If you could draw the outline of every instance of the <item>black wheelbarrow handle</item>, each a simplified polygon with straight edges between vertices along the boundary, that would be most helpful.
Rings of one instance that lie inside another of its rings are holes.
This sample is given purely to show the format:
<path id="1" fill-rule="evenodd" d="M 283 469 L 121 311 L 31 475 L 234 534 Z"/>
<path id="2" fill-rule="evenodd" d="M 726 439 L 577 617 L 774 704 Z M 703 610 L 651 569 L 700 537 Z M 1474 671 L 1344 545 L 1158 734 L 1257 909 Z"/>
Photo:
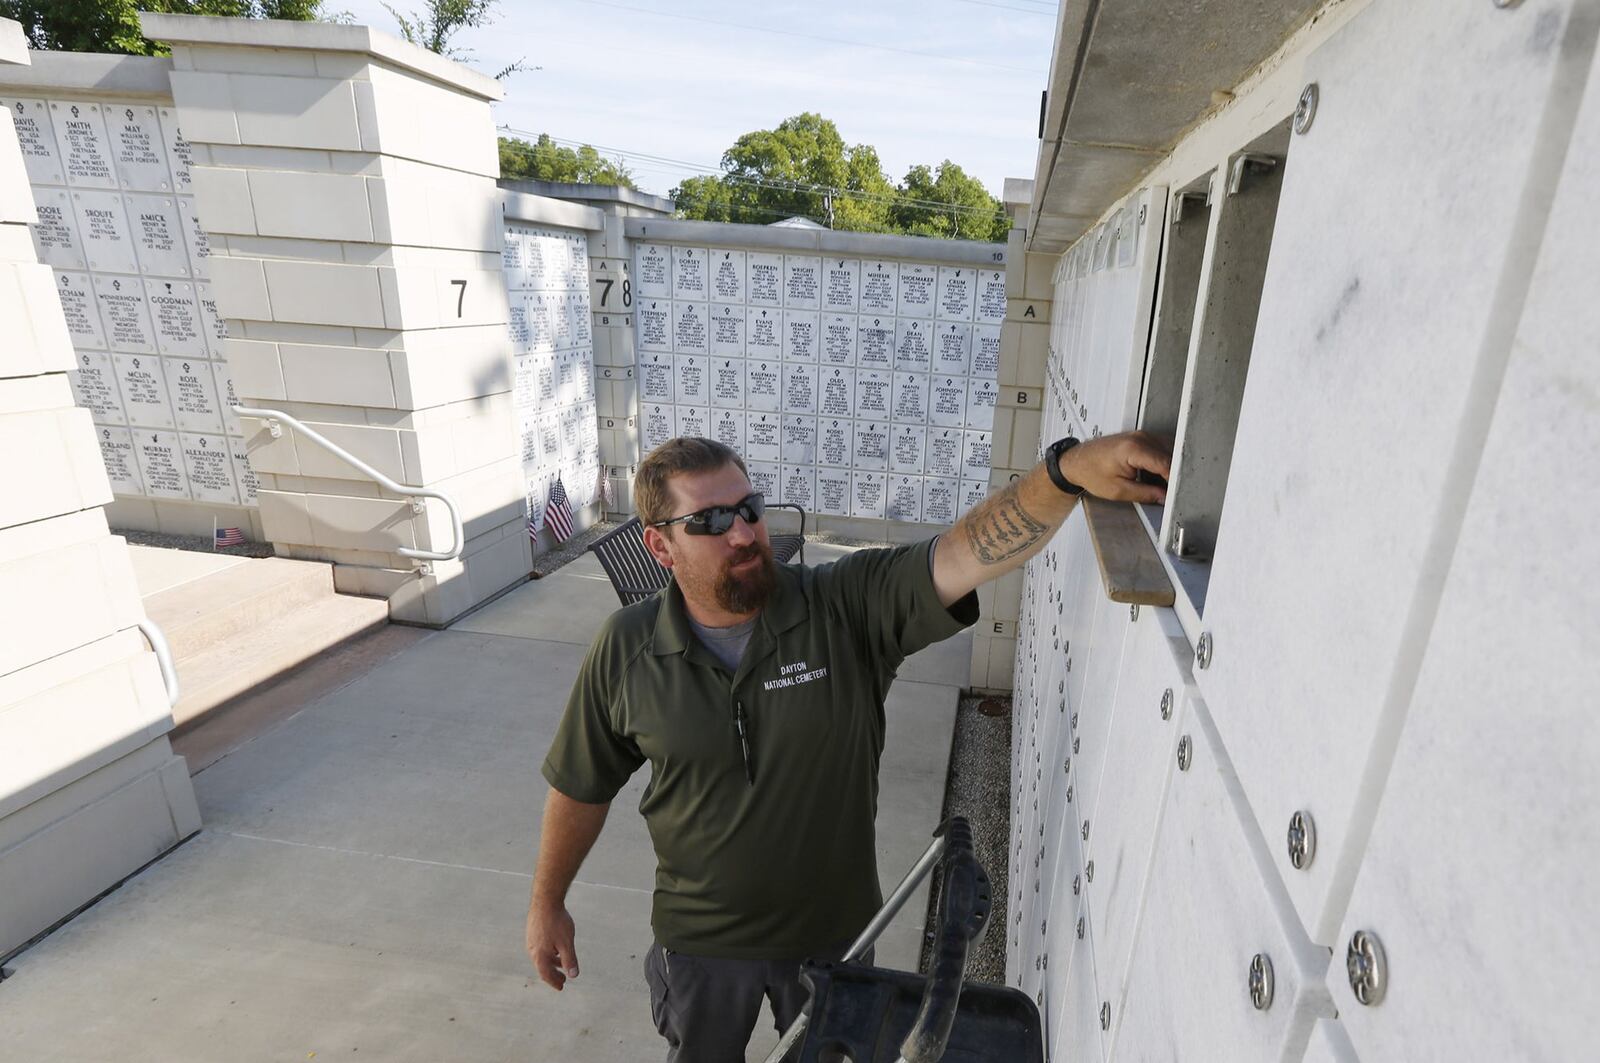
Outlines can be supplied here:
<path id="1" fill-rule="evenodd" d="M 945 834 L 944 877 L 940 901 L 939 923 L 926 986 L 915 1024 L 900 1047 L 903 1063 L 936 1063 L 941 1059 L 957 1015 L 969 948 L 981 936 L 991 910 L 991 892 L 989 879 L 975 856 L 970 825 L 963 817 L 954 817 L 942 827 Z"/>

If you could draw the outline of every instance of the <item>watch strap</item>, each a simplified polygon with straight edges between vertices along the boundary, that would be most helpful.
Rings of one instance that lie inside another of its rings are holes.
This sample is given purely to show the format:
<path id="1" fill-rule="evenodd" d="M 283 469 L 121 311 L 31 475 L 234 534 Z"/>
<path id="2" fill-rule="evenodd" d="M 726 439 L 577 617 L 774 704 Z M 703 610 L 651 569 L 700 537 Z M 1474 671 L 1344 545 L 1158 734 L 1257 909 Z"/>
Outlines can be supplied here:
<path id="1" fill-rule="evenodd" d="M 1054 442 L 1046 451 L 1046 470 L 1053 483 L 1063 492 L 1073 496 L 1078 496 L 1084 493 L 1084 488 L 1068 480 L 1060 469 L 1060 456 L 1078 444 L 1080 440 L 1069 436 Z"/>

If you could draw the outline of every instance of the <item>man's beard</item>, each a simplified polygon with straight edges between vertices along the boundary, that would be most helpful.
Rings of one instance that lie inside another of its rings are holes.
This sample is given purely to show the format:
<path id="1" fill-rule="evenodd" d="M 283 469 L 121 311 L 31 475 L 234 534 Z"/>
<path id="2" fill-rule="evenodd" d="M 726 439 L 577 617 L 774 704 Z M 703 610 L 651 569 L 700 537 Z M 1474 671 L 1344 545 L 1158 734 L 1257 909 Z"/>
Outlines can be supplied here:
<path id="1" fill-rule="evenodd" d="M 773 590 L 776 579 L 775 567 L 769 547 L 760 542 L 754 542 L 728 563 L 718 575 L 713 586 L 713 591 L 719 607 L 729 612 L 742 615 L 759 610 L 765 605 Z M 759 558 L 762 563 L 750 572 L 736 573 L 734 567 L 752 558 Z"/>

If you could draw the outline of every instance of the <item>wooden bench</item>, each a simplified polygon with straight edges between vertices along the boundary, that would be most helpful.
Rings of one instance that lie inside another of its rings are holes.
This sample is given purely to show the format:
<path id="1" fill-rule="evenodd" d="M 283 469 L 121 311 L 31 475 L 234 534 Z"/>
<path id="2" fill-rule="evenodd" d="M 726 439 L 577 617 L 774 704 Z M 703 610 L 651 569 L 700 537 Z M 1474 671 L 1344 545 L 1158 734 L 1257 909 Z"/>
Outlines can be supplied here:
<path id="1" fill-rule="evenodd" d="M 668 582 L 669 572 L 658 563 L 644 545 L 642 522 L 635 516 L 594 541 L 588 548 L 599 560 L 622 604 L 627 605 L 646 599 L 661 590 Z M 765 509 L 790 509 L 799 514 L 800 529 L 798 534 L 770 534 L 770 543 L 775 561 L 784 564 L 796 559 L 803 563 L 806 512 L 799 505 L 768 502 Z"/>

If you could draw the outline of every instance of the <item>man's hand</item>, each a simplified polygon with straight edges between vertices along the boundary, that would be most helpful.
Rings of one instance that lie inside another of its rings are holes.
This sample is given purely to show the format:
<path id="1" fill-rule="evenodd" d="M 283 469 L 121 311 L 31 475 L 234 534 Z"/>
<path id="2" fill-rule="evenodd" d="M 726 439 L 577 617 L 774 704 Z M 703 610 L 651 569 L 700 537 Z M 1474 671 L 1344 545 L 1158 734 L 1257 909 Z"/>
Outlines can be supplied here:
<path id="1" fill-rule="evenodd" d="M 526 949 L 542 981 L 560 992 L 568 979 L 579 977 L 579 966 L 575 948 L 575 925 L 565 906 L 548 907 L 536 903 L 529 906 L 525 936 Z"/>
<path id="2" fill-rule="evenodd" d="M 1021 566 L 1044 546 L 1070 514 L 1077 498 L 1056 488 L 1042 462 L 1020 478 L 988 496 L 938 540 L 933 562 L 933 583 L 940 601 L 946 608 L 977 587 Z M 1079 443 L 1060 456 L 1060 471 L 1072 483 L 1085 489 L 1088 494 L 1113 501 L 1162 502 L 1166 498 L 1163 486 L 1138 482 L 1140 471 L 1168 477 L 1171 463 L 1171 443 L 1146 432 L 1131 432 Z"/>
<path id="3" fill-rule="evenodd" d="M 540 847 L 525 930 L 525 947 L 541 979 L 559 992 L 569 978 L 577 978 L 579 970 L 574 943 L 574 924 L 564 902 L 579 867 L 601 831 L 610 805 L 578 802 L 552 787 L 548 792 L 542 826 Z"/>
<path id="4" fill-rule="evenodd" d="M 1138 482 L 1138 476 L 1141 471 L 1169 479 L 1172 453 L 1170 441 L 1143 431 L 1135 431 L 1082 442 L 1061 455 L 1060 468 L 1070 482 L 1086 489 L 1089 494 L 1106 500 L 1160 503 L 1165 501 L 1165 487 Z"/>

